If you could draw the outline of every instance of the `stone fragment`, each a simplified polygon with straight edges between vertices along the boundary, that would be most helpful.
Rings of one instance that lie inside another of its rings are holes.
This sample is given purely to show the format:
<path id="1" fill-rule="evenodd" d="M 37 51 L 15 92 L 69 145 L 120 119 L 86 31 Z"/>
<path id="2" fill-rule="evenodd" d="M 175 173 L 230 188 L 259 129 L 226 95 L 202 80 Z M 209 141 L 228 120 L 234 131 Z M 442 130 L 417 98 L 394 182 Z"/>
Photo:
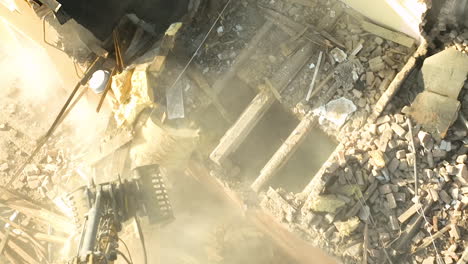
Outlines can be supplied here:
<path id="1" fill-rule="evenodd" d="M 431 179 L 435 176 L 435 172 L 433 170 L 429 169 L 425 169 L 424 172 L 425 177 L 429 179 Z"/>
<path id="2" fill-rule="evenodd" d="M 456 167 L 452 165 L 447 165 L 446 168 L 447 173 L 452 176 L 457 174 L 458 170 L 457 167 Z"/>
<path id="3" fill-rule="evenodd" d="M 378 37 L 377 36 L 374 40 L 377 45 L 382 45 L 384 41 L 382 38 Z"/>
<path id="4" fill-rule="evenodd" d="M 434 168 L 435 164 L 434 165 L 434 160 L 433 153 L 430 151 L 429 151 L 426 156 L 427 157 L 427 161 L 429 168 Z"/>
<path id="5" fill-rule="evenodd" d="M 406 161 L 407 160 L 409 165 L 412 166 L 413 166 L 416 158 L 415 153 L 407 153 L 406 157 Z"/>
<path id="6" fill-rule="evenodd" d="M 357 258 L 356 259 L 360 258 L 360 257 L 362 253 L 362 243 L 358 243 L 349 247 L 345 250 L 344 254 L 353 258 Z"/>
<path id="7" fill-rule="evenodd" d="M 373 160 L 374 164 L 379 168 L 384 168 L 386 164 L 384 157 L 384 154 L 380 151 L 375 150 L 370 152 L 370 155 Z"/>
<path id="8" fill-rule="evenodd" d="M 383 242 L 387 242 L 390 241 L 391 237 L 389 233 L 385 232 L 381 232 L 377 235 L 379 235 L 379 240 Z"/>
<path id="9" fill-rule="evenodd" d="M 460 164 L 462 164 L 467 163 L 468 159 L 468 155 L 466 154 L 462 155 L 461 155 L 457 157 L 456 162 Z"/>
<path id="10" fill-rule="evenodd" d="M 359 98 L 358 103 L 357 101 L 357 105 L 361 108 L 362 108 L 366 107 L 367 103 L 367 100 L 364 98 Z"/>
<path id="11" fill-rule="evenodd" d="M 45 173 L 54 173 L 58 170 L 58 166 L 54 164 L 45 164 L 43 168 Z"/>
<path id="12" fill-rule="evenodd" d="M 392 214 L 389 218 L 390 226 L 393 231 L 397 231 L 400 230 L 400 226 L 398 220 L 396 216 Z"/>
<path id="13" fill-rule="evenodd" d="M 363 221 L 367 221 L 369 219 L 370 215 L 370 207 L 366 205 L 362 207 L 361 208 L 359 212 L 359 218 Z"/>
<path id="14" fill-rule="evenodd" d="M 385 195 L 391 193 L 392 193 L 392 189 L 390 184 L 385 184 L 380 186 L 379 187 L 379 193 L 383 195 Z"/>
<path id="15" fill-rule="evenodd" d="M 398 192 L 399 193 L 394 193 L 395 200 L 398 202 L 406 202 L 406 193 Z"/>
<path id="16" fill-rule="evenodd" d="M 426 132 L 422 131 L 419 131 L 418 136 L 418 138 L 422 146 L 427 150 L 432 150 L 434 146 L 434 143 L 432 138 L 430 134 Z"/>
<path id="17" fill-rule="evenodd" d="M 458 199 L 460 193 L 459 192 L 459 188 L 455 187 L 451 189 L 450 188 L 450 193 L 451 197 L 455 200 L 459 200 Z"/>
<path id="18" fill-rule="evenodd" d="M 32 164 L 27 164 L 29 165 L 26 165 L 24 169 L 24 173 L 28 176 L 31 176 L 40 174 L 40 170 L 39 169 L 36 165 Z"/>
<path id="19" fill-rule="evenodd" d="M 376 135 L 377 131 L 377 125 L 375 124 L 370 124 L 368 128 L 368 130 L 372 135 Z"/>
<path id="20" fill-rule="evenodd" d="M 396 123 L 393 123 L 391 126 L 392 129 L 399 137 L 404 138 L 405 134 L 406 136 L 407 131 L 401 127 L 401 126 Z"/>
<path id="21" fill-rule="evenodd" d="M 42 183 L 39 177 L 35 176 L 30 176 L 32 177 L 28 177 L 27 182 L 27 186 L 31 189 L 36 189 L 41 186 Z"/>
<path id="22" fill-rule="evenodd" d="M 432 149 L 432 154 L 434 158 L 442 158 L 446 156 L 447 152 L 445 150 L 439 149 L 434 149 L 433 151 Z"/>
<path id="23" fill-rule="evenodd" d="M 328 213 L 324 216 L 324 218 L 328 224 L 332 224 L 334 220 L 335 216 L 335 215 Z"/>
<path id="24" fill-rule="evenodd" d="M 8 163 L 4 163 L 0 165 L 0 172 L 5 172 L 9 170 L 9 165 Z"/>
<path id="25" fill-rule="evenodd" d="M 395 116 L 394 114 L 395 120 L 398 124 L 403 124 L 407 121 L 404 120 L 406 120 L 404 115 L 400 114 L 396 114 Z"/>
<path id="26" fill-rule="evenodd" d="M 452 151 L 451 150 L 451 142 L 444 140 L 442 140 L 440 144 L 439 148 L 448 152 Z"/>
<path id="27" fill-rule="evenodd" d="M 377 119 L 375 123 L 377 125 L 379 125 L 387 123 L 391 121 L 391 120 L 390 116 L 386 115 L 384 116 L 383 116 Z"/>
<path id="28" fill-rule="evenodd" d="M 439 196 L 442 201 L 446 204 L 450 204 L 452 200 L 445 190 L 442 190 L 439 192 Z"/>
<path id="29" fill-rule="evenodd" d="M 368 86 L 372 85 L 375 79 L 375 77 L 373 73 L 374 72 L 367 72 L 366 75 L 366 83 Z"/>
<path id="30" fill-rule="evenodd" d="M 460 231 L 457 225 L 453 224 L 451 227 L 450 232 L 449 230 L 450 237 L 456 240 L 459 240 L 461 238 Z"/>
<path id="31" fill-rule="evenodd" d="M 468 182 L 468 168 L 466 164 L 460 164 L 456 166 L 457 170 L 458 170 L 456 176 L 463 182 Z"/>
<path id="32" fill-rule="evenodd" d="M 320 212 L 335 213 L 338 209 L 342 207 L 346 204 L 344 201 L 333 195 L 322 195 L 310 203 L 309 208 L 313 211 Z"/>
<path id="33" fill-rule="evenodd" d="M 330 53 L 331 55 L 336 62 L 340 63 L 344 62 L 347 58 L 347 54 L 342 50 L 338 48 L 335 48 L 330 51 Z"/>
<path id="34" fill-rule="evenodd" d="M 354 97 L 359 98 L 361 98 L 363 94 L 362 93 L 362 92 L 356 89 L 353 89 L 352 92 Z"/>
<path id="35" fill-rule="evenodd" d="M 400 223 L 404 223 L 405 222 L 415 214 L 418 210 L 422 208 L 422 205 L 419 203 L 415 203 L 417 204 L 414 204 L 398 217 L 398 219 Z"/>
<path id="36" fill-rule="evenodd" d="M 388 205 L 390 209 L 394 209 L 397 208 L 397 204 L 394 196 L 393 193 L 388 193 L 390 194 L 386 194 L 386 198 Z"/>
<path id="37" fill-rule="evenodd" d="M 350 235 L 359 227 L 360 221 L 358 217 L 352 217 L 352 218 L 346 221 L 340 222 L 335 222 L 334 224 L 336 228 L 338 231 L 338 235 L 341 237 L 347 237 Z"/>
<path id="38" fill-rule="evenodd" d="M 409 163 L 408 163 L 407 159 L 402 159 L 400 162 L 399 170 L 403 171 L 407 171 L 409 167 Z"/>
<path id="39" fill-rule="evenodd" d="M 413 238 L 412 240 L 414 244 L 418 244 L 424 239 L 426 235 L 422 232 L 418 232 Z"/>
<path id="40" fill-rule="evenodd" d="M 463 195 L 461 199 L 461 203 L 465 206 L 468 205 L 468 196 Z"/>
<path id="41" fill-rule="evenodd" d="M 430 190 L 429 188 L 429 194 L 434 202 L 440 201 L 439 200 L 439 194 L 435 189 L 431 188 Z"/>
<path id="42" fill-rule="evenodd" d="M 391 140 L 390 142 L 389 140 L 388 146 L 391 150 L 396 149 L 394 148 L 398 147 L 398 145 L 396 141 L 395 140 Z"/>
<path id="43" fill-rule="evenodd" d="M 394 173 L 398 168 L 400 164 L 400 161 L 396 158 L 394 158 L 390 163 L 388 167 L 388 170 L 392 173 Z"/>
<path id="44" fill-rule="evenodd" d="M 406 153 L 405 150 L 400 150 L 396 152 L 396 158 L 400 160 L 406 157 Z"/>
<path id="45" fill-rule="evenodd" d="M 423 260 L 422 264 L 435 264 L 435 259 L 432 255 L 431 257 L 429 257 Z"/>
<path id="46" fill-rule="evenodd" d="M 385 64 L 382 58 L 383 57 L 378 56 L 378 57 L 373 58 L 369 60 L 369 69 L 373 72 L 377 72 L 381 71 L 385 69 Z"/>

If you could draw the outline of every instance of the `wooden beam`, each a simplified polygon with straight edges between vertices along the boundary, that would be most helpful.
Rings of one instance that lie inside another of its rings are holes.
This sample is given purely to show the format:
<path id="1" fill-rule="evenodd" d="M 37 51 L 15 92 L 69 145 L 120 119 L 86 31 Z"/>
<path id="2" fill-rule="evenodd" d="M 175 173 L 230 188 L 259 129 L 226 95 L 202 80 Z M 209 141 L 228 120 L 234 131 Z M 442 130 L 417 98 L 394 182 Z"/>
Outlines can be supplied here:
<path id="1" fill-rule="evenodd" d="M 69 219 L 62 215 L 55 213 L 36 204 L 28 200 L 27 198 L 5 188 L 0 186 L 0 198 L 5 199 L 2 201 L 0 201 L 0 205 L 16 210 L 25 215 L 38 220 L 45 224 L 53 223 L 59 231 L 66 233 L 72 233 L 75 227 L 73 223 Z"/>
<path id="2" fill-rule="evenodd" d="M 218 165 L 222 165 L 229 155 L 235 151 L 245 139 L 260 120 L 269 109 L 275 101 L 275 96 L 268 90 L 264 90 L 256 96 L 234 124 L 221 139 L 219 144 L 213 151 L 209 157 Z M 280 94 L 282 90 L 284 90 L 308 60 L 312 54 L 313 50 L 312 45 L 306 45 L 298 51 L 285 62 L 280 70 L 275 75 L 271 82 Z"/>
<path id="3" fill-rule="evenodd" d="M 27 262 L 25 263 L 34 264 L 41 264 L 33 257 L 21 247 L 12 240 L 11 239 L 7 241 L 7 246 L 10 248 L 23 259 Z M 7 235 L 3 234 L 0 230 L 0 239 L 5 240 L 7 239 Z"/>
<path id="4" fill-rule="evenodd" d="M 12 226 L 12 228 L 20 230 L 24 235 L 27 238 L 37 247 L 41 255 L 45 258 L 45 249 L 34 237 L 30 235 L 28 231 L 26 231 L 24 227 L 17 223 L 6 218 L 0 216 L 0 220 L 11 226 L 10 228 L 8 228 L 6 235 L 8 237 L 10 231 Z M 1 250 L 0 252 L 1 254 Z"/>
<path id="5" fill-rule="evenodd" d="M 5 233 L 3 238 L 0 244 L 0 254 L 4 254 L 4 253 L 6 249 L 7 244 L 10 238 L 10 229 L 8 228 Z"/>
<path id="6" fill-rule="evenodd" d="M 43 241 L 60 245 L 66 244 L 67 238 L 55 235 L 51 235 L 37 232 L 32 234 L 33 238 L 34 238 L 40 241 Z"/>
<path id="7" fill-rule="evenodd" d="M 415 44 L 415 40 L 412 38 L 407 36 L 402 33 L 390 30 L 364 20 L 362 22 L 361 20 L 361 25 L 364 30 L 375 35 L 394 42 L 407 47 L 410 48 Z"/>

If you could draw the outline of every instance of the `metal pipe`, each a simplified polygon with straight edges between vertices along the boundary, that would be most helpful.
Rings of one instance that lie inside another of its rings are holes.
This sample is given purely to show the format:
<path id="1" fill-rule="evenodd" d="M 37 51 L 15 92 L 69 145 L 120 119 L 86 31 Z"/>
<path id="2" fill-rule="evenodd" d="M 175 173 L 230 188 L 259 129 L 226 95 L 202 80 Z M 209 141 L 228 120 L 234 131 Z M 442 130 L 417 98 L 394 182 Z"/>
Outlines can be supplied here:
<path id="1" fill-rule="evenodd" d="M 83 235 L 83 243 L 80 251 L 78 256 L 80 261 L 85 262 L 90 252 L 93 252 L 94 250 L 96 239 L 96 235 L 98 230 L 99 224 L 101 217 L 102 204 L 101 203 L 102 192 L 99 186 L 96 193 L 96 197 L 94 205 L 88 213 L 88 219 L 86 223 L 86 228 Z"/>

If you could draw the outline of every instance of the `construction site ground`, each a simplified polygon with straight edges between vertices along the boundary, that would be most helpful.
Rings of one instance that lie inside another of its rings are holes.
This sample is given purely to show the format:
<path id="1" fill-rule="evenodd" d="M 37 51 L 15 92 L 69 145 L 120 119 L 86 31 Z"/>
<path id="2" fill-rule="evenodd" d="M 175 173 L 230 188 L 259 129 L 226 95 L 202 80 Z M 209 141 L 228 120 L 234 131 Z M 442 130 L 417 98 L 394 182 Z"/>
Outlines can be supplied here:
<path id="1" fill-rule="evenodd" d="M 166 179 L 176 219 L 170 226 L 145 229 L 151 263 L 384 263 L 462 264 L 468 262 L 466 209 L 468 202 L 468 126 L 462 117 L 444 116 L 451 125 L 446 131 L 430 131 L 422 124 L 442 123 L 439 116 L 425 116 L 412 105 L 428 85 L 421 73 L 424 59 L 447 49 L 458 50 L 455 56 L 460 62 L 446 67 L 466 74 L 466 28 L 443 35 L 440 29 L 422 33 L 427 39 L 420 43 L 394 31 L 393 42 L 385 38 L 381 27 L 373 24 L 338 1 L 266 0 L 243 0 L 212 2 L 204 12 L 180 32 L 174 49 L 168 54 L 165 68 L 154 88 L 156 102 L 163 113 L 169 106 L 165 94 L 168 88 L 182 90 L 184 97 L 184 118 L 164 121 L 170 127 L 198 129 L 200 140 L 186 167 Z M 0 206 L 0 239 L 7 242 L 0 249 L 7 263 L 52 263 L 62 258 L 60 251 L 71 234 L 67 229 L 72 223 L 59 197 L 86 183 L 80 171 L 94 147 L 113 135 L 109 133 L 110 107 L 96 115 L 97 96 L 89 90 L 35 158 L 16 179 L 12 178 L 47 130 L 71 90 L 61 79 L 63 75 L 50 70 L 25 78 L 25 73 L 36 67 L 55 68 L 45 54 L 36 57 L 36 47 L 26 45 L 17 49 L 25 57 L 9 56 L 10 51 L 0 45 L 0 64 L 5 95 L 0 100 L 0 183 L 2 191 Z M 468 90 L 464 78 L 458 92 L 449 103 L 460 104 L 456 115 L 468 117 Z M 141 252 L 130 222 L 123 235 L 132 252 Z M 81 67 L 79 63 L 67 69 L 70 76 Z M 135 263 L 141 263 L 137 253 L 132 253 Z M 440 26 L 444 19 L 442 15 L 433 28 Z M 4 227 L 13 220 L 18 226 Z M 107 165 L 115 164 L 116 154 Z M 21 214 L 11 219 L 16 210 Z M 119 171 L 114 166 L 107 171 Z"/>

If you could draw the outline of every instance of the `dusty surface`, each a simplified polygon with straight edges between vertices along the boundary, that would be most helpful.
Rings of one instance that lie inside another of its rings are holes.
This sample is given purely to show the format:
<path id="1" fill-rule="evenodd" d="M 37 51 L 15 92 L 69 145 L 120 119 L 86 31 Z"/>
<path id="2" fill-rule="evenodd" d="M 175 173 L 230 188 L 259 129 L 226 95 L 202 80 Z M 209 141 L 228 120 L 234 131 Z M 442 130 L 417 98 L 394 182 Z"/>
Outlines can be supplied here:
<path id="1" fill-rule="evenodd" d="M 362 263 L 365 257 L 368 263 L 384 263 L 390 259 L 395 262 L 433 264 L 437 256 L 449 264 L 460 260 L 466 247 L 466 230 L 467 132 L 459 120 L 450 129 L 445 141 L 434 139 L 416 124 L 410 128 L 402 107 L 410 105 L 422 88 L 417 81 L 419 70 L 414 71 L 377 121 L 368 123 L 366 119 L 376 111 L 375 105 L 417 46 L 405 47 L 362 30 L 359 19 L 337 1 L 231 1 L 205 43 L 201 43 L 227 1 L 210 3 L 203 14 L 181 32 L 178 44 L 168 58 L 166 69 L 153 87 L 158 111 L 165 112 L 165 90 L 175 85 L 184 91 L 185 119 L 165 121 L 167 125 L 176 128 L 199 129 L 200 143 L 194 155 L 200 163 L 211 169 L 210 175 L 219 179 L 242 199 L 242 209 L 260 209 L 274 216 L 279 223 L 311 245 L 318 247 L 347 263 Z M 176 218 L 168 227 L 145 228 L 152 263 L 294 263 L 280 248 L 231 207 L 209 193 L 205 183 L 197 183 L 180 169 L 167 178 Z M 5 55 L 0 64 L 6 74 L 4 80 L 8 95 L 0 100 L 0 173 L 3 185 L 7 182 L 44 133 L 67 96 L 62 90 L 60 76 L 71 82 L 74 69 L 69 67 L 57 77 L 54 71 L 24 76 L 24 59 Z M 86 161 L 87 151 L 100 142 L 107 127 L 108 115 L 95 115 L 96 96 L 89 95 L 46 145 L 38 157 L 13 184 L 13 188 L 35 200 L 50 204 L 50 200 L 85 182 L 75 171 Z M 313 45 L 313 53 L 288 85 L 246 139 L 230 157 L 230 164 L 221 168 L 209 161 L 209 155 L 220 139 L 258 92 L 263 91 L 288 59 L 305 45 Z M 342 127 L 317 114 L 311 114 L 317 124 L 289 161 L 257 196 L 249 187 L 266 163 L 304 116 L 334 99 L 348 99 L 356 108 Z M 253 53 L 221 90 L 211 94 L 203 90 L 190 74 L 181 74 L 190 56 L 201 46 L 190 67 L 198 69 L 210 88 L 231 71 L 232 67 L 262 26 L 270 19 L 274 25 L 256 47 Z M 441 17 L 430 34 L 438 37 L 430 53 L 454 43 L 458 50 L 466 50 L 466 29 L 453 26 L 444 27 L 448 18 Z M 330 81 L 307 103 L 305 98 L 312 81 L 320 51 L 325 53 L 318 72 L 317 85 L 330 75 Z M 416 167 L 420 200 L 428 209 L 410 214 L 406 220 L 405 212 L 415 204 L 414 163 Z M 135 261 L 141 249 L 129 223 L 123 237 L 130 246 Z M 306 187 L 317 172 L 327 181 L 319 193 L 312 194 Z M 461 113 L 468 116 L 467 85 L 457 99 L 461 102 Z M 111 167 L 109 171 L 121 173 L 114 165 L 118 152 L 113 161 L 105 160 L 99 165 Z M 441 229 L 445 231 L 433 246 L 429 238 Z M 213 102 L 216 97 L 228 113 L 228 119 Z M 27 70 L 36 73 L 37 64 L 32 63 Z M 5 208 L 1 216 L 9 217 L 13 213 Z M 333 151 L 335 156 L 322 167 Z M 325 260 L 313 259 L 310 263 L 320 263 Z"/>

